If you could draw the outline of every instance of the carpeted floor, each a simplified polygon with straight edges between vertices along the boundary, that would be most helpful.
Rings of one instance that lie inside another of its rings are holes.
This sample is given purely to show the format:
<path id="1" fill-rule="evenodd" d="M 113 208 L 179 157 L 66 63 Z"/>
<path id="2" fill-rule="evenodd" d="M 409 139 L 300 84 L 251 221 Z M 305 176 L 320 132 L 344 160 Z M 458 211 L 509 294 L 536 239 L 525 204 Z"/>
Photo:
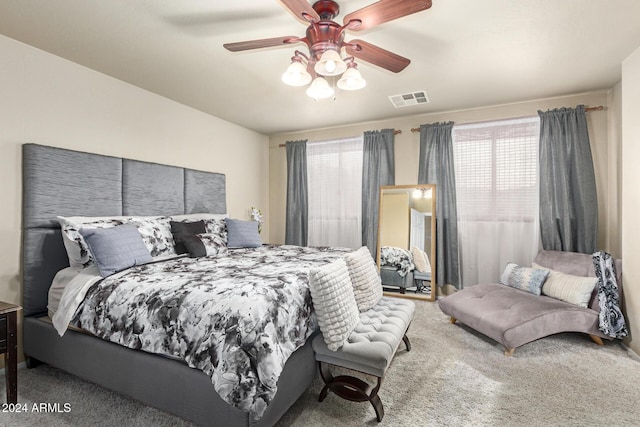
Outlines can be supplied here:
<path id="1" fill-rule="evenodd" d="M 632 359 L 618 343 L 607 342 L 603 348 L 596 345 L 584 334 L 564 334 L 543 339 L 517 349 L 513 357 L 505 357 L 500 345 L 460 325 L 450 325 L 435 303 L 417 302 L 417 311 L 409 333 L 413 349 L 409 353 L 401 346 L 384 380 L 380 394 L 385 408 L 385 417 L 379 425 L 370 404 L 348 402 L 330 394 L 322 404 L 316 401 L 322 382 L 317 380 L 279 422 L 278 427 L 291 426 L 367 425 L 375 426 L 640 426 L 640 363 Z M 19 369 L 19 403 L 31 405 L 35 402 L 70 404 L 70 412 L 48 413 L 0 413 L 0 426 L 187 426 L 191 424 L 157 410 L 112 393 L 48 366 L 41 366 L 33 370 Z M 2 376 L 0 398 L 4 402 L 4 380 Z"/>

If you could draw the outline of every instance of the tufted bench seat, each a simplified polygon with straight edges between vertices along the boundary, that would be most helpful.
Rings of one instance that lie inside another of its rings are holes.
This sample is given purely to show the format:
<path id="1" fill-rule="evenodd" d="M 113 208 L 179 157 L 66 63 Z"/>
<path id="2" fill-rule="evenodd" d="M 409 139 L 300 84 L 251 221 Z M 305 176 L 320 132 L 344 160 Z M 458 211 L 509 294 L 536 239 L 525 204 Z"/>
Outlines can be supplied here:
<path id="1" fill-rule="evenodd" d="M 382 420 L 384 413 L 383 406 L 378 394 L 383 378 L 401 342 L 404 341 L 408 352 L 412 348 L 406 334 L 415 310 L 415 304 L 411 300 L 387 297 L 382 297 L 374 307 L 367 311 L 360 313 L 360 321 L 345 343 L 336 351 L 329 350 L 321 333 L 313 339 L 313 347 L 325 385 L 320 394 L 319 401 L 323 401 L 330 390 L 339 396 L 348 400 L 361 402 L 369 400 L 374 408 L 378 422 Z M 343 367 L 377 377 L 377 383 L 374 387 L 359 379 L 349 375 L 333 376 L 330 370 L 330 365 Z"/>

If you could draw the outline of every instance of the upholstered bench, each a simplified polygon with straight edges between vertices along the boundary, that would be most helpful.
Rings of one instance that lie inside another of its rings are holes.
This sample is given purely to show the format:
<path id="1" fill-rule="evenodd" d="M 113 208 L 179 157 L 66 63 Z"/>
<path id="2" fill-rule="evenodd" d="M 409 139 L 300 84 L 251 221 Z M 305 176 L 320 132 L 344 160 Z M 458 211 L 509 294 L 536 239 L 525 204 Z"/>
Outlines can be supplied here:
<path id="1" fill-rule="evenodd" d="M 411 300 L 387 297 L 382 297 L 374 307 L 360 314 L 360 321 L 347 340 L 337 351 L 329 350 L 321 333 L 313 339 L 313 345 L 321 375 L 325 383 L 319 397 L 320 403 L 324 400 L 330 390 L 340 397 L 352 401 L 360 402 L 369 401 L 375 410 L 378 422 L 382 420 L 384 413 L 384 409 L 378 393 L 384 376 L 401 342 L 404 341 L 408 352 L 412 348 L 406 333 L 414 314 L 415 304 Z M 358 378 L 348 375 L 333 376 L 330 369 L 331 365 L 338 366 L 371 375 L 377 377 L 377 384 L 373 386 Z"/>

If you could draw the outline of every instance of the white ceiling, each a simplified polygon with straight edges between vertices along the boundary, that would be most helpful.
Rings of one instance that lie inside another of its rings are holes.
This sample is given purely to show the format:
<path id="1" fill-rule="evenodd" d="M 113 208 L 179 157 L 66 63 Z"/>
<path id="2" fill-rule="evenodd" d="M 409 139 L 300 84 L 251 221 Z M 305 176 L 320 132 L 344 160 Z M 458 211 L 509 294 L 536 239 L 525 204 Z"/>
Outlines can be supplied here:
<path id="1" fill-rule="evenodd" d="M 282 36 L 302 36 L 306 28 L 275 0 L 0 0 L 0 33 L 176 101 L 265 134 L 312 129 L 419 114 L 487 106 L 609 88 L 621 80 L 621 61 L 640 46 L 640 0 L 433 0 L 433 8 L 359 33 L 349 33 L 347 39 L 360 38 L 406 57 L 413 62 L 398 75 L 361 61 L 359 67 L 368 87 L 357 92 L 337 92 L 337 99 L 315 102 L 304 94 L 305 89 L 286 86 L 279 80 L 296 48 L 305 49 L 303 44 L 231 54 L 222 47 L 223 43 Z M 429 94 L 430 104 L 395 109 L 387 96 L 424 89 Z M 375 0 L 339 0 L 342 11 L 335 21 Z"/>

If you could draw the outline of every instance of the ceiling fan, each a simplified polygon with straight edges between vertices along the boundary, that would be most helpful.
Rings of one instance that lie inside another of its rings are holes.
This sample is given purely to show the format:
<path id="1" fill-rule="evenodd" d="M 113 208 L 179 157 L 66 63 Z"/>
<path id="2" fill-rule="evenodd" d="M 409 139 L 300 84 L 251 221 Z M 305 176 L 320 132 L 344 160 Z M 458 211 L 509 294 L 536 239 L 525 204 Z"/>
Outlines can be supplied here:
<path id="1" fill-rule="evenodd" d="M 280 0 L 283 6 L 291 11 L 299 21 L 308 25 L 305 37 L 289 36 L 271 38 L 223 44 L 227 50 L 234 52 L 299 43 L 307 44 L 309 55 L 296 51 L 289 70 L 283 76 L 284 82 L 296 86 L 306 85 L 314 76 L 336 76 L 345 72 L 343 78 L 353 70 L 353 75 L 359 77 L 354 57 L 396 73 L 400 72 L 409 65 L 410 60 L 362 40 L 345 41 L 345 31 L 360 31 L 430 8 L 432 4 L 432 0 L 380 0 L 345 16 L 341 25 L 332 20 L 339 14 L 339 4 L 332 0 L 320 0 L 311 5 L 305 0 Z M 344 79 L 346 89 L 359 88 L 357 79 Z M 350 57 L 342 59 L 341 52 L 346 52 Z M 303 64 L 303 59 L 307 63 L 306 70 Z"/>

